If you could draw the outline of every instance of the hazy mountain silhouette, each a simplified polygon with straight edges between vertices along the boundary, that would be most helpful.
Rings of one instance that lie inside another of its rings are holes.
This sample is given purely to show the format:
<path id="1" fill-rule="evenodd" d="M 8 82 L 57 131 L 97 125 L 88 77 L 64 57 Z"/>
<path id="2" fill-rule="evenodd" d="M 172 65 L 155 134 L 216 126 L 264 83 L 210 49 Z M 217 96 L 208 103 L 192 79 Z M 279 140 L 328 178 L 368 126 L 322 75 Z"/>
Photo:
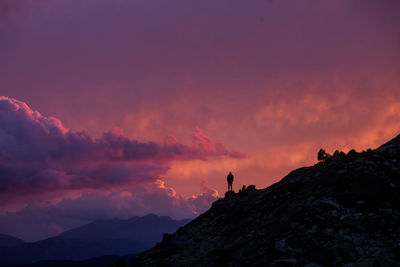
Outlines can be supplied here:
<path id="1" fill-rule="evenodd" d="M 159 216 L 152 214 L 150 214 L 143 217 L 139 217 L 135 216 L 128 220 L 124 220 L 118 219 L 98 221 L 79 227 L 73 229 L 60 234 L 60 237 L 71 239 L 90 240 L 128 239 L 129 240 L 134 240 L 142 243 L 147 246 L 151 246 L 160 241 L 163 233 L 171 233 L 177 230 L 178 227 L 182 226 L 191 220 L 187 219 L 178 221 L 166 216 Z"/>
<path id="2" fill-rule="evenodd" d="M 175 220 L 165 216 L 148 215 L 143 217 L 133 217 L 127 220 L 116 219 L 110 220 L 98 221 L 65 232 L 56 237 L 30 243 L 25 243 L 12 247 L 6 247 L 0 248 L 0 264 L 22 264 L 33 263 L 42 260 L 81 260 L 106 255 L 117 255 L 134 254 L 149 248 L 159 241 L 164 233 L 171 233 L 191 220 L 187 219 L 183 220 Z"/>
<path id="3" fill-rule="evenodd" d="M 171 235 L 164 235 L 163 240 L 154 247 L 137 255 L 128 266 L 344 266 L 400 266 L 400 135 L 379 148 L 358 153 L 353 150 L 346 154 L 340 153 L 328 161 L 294 170 L 279 182 L 261 190 L 256 190 L 253 185 L 237 193 L 227 192 L 225 198 L 215 201 L 210 209 Z"/>
<path id="4" fill-rule="evenodd" d="M 24 241 L 18 238 L 8 235 L 4 234 L 0 234 L 0 248 L 3 247 L 12 247 L 23 244 L 24 242 Z"/>

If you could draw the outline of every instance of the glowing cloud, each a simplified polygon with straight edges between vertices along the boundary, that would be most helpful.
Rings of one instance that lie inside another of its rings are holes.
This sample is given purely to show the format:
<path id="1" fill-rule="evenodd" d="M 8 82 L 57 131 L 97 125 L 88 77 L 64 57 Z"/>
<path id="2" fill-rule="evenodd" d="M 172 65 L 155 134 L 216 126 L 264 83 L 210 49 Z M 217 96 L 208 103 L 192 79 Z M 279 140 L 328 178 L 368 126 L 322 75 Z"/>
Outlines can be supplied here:
<path id="1" fill-rule="evenodd" d="M 197 127 L 193 135 L 196 144 L 190 146 L 180 143 L 174 136 L 167 136 L 163 144 L 155 142 L 139 142 L 123 135 L 122 131 L 115 130 L 104 133 L 101 138 L 93 139 L 84 132 L 74 132 L 65 128 L 59 120 L 53 117 L 45 117 L 37 111 L 33 111 L 24 103 L 15 99 L 0 96 L 0 195 L 16 195 L 67 189 L 106 188 L 137 183 L 152 182 L 158 179 L 161 174 L 165 174 L 169 167 L 170 162 L 180 160 L 206 160 L 210 158 L 227 157 L 244 157 L 241 153 L 227 150 L 219 141 L 216 145 L 212 145 L 212 140 Z"/>

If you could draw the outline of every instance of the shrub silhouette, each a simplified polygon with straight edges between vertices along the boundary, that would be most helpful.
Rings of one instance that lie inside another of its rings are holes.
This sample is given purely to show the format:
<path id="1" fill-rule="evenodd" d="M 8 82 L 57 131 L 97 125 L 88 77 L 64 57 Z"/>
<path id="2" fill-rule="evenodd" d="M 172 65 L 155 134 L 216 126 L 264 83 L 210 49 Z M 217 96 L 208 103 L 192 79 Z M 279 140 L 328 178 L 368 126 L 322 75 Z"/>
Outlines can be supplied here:
<path id="1" fill-rule="evenodd" d="M 353 149 L 349 151 L 347 155 L 348 156 L 353 157 L 351 156 L 356 156 L 358 153 L 354 150 L 356 149 Z"/>
<path id="2" fill-rule="evenodd" d="M 333 159 L 336 159 L 343 158 L 347 155 L 342 151 L 335 150 L 334 154 L 332 156 Z"/>
<path id="3" fill-rule="evenodd" d="M 327 153 L 326 152 L 325 150 L 321 148 L 318 153 L 317 156 L 318 161 L 321 162 L 326 162 L 331 160 L 334 159 L 344 158 L 346 155 L 343 151 L 335 150 L 335 152 L 331 155 Z"/>
<path id="4" fill-rule="evenodd" d="M 325 162 L 332 158 L 332 156 L 330 154 L 326 153 L 326 151 L 325 150 L 321 148 L 318 153 L 317 156 L 318 161 L 321 162 Z"/>

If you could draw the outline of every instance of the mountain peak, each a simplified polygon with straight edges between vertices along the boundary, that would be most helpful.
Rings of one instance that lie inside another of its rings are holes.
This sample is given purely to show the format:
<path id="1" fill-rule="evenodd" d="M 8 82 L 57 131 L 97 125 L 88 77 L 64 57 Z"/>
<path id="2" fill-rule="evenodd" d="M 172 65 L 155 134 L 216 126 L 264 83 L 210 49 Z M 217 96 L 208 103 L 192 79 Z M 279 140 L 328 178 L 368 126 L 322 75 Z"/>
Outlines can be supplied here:
<path id="1" fill-rule="evenodd" d="M 132 262 L 132 266 L 156 266 L 160 264 L 190 266 L 195 265 L 206 266 L 265 266 L 274 265 L 303 266 L 309 264 L 316 264 L 326 266 L 341 266 L 347 264 L 361 266 L 377 264 L 388 266 L 400 266 L 400 172 L 400 137 L 397 137 L 375 150 L 369 150 L 358 153 L 354 151 L 326 162 L 321 162 L 311 167 L 304 167 L 293 171 L 281 180 L 265 189 L 259 190 L 249 188 L 237 193 L 228 193 L 225 198 L 215 201 L 210 209 L 173 234 L 164 236 L 163 241 L 153 248 L 138 255 Z"/>

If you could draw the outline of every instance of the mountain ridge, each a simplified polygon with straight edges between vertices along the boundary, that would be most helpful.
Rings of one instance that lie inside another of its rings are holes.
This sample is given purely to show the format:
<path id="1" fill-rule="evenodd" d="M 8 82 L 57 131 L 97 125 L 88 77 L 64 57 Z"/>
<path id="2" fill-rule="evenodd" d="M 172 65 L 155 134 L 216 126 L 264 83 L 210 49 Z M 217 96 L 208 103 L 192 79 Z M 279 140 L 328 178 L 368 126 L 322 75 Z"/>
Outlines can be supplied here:
<path id="1" fill-rule="evenodd" d="M 252 185 L 237 193 L 227 193 L 225 197 L 215 201 L 210 209 L 171 235 L 164 235 L 163 241 L 151 249 L 141 253 L 134 258 L 129 266 L 248 266 L 251 262 L 251 266 L 304 266 L 308 264 L 315 266 L 339 266 L 350 264 L 349 266 L 400 266 L 400 168 L 400 135 L 376 149 L 359 152 L 352 150 L 346 155 L 341 153 L 326 162 L 319 162 L 313 166 L 300 168 L 291 172 L 278 182 L 264 189 L 256 190 Z"/>
<path id="2" fill-rule="evenodd" d="M 176 228 L 176 224 L 177 222 L 182 225 L 188 223 L 190 219 L 175 220 L 167 216 L 160 216 L 153 214 L 149 214 L 141 217 L 135 216 L 128 219 L 120 219 L 116 218 L 109 220 L 99 220 L 64 232 L 59 235 L 61 237 L 66 238 L 88 240 L 120 239 L 139 240 L 145 240 L 149 243 L 155 243 L 160 240 L 160 236 L 163 234 L 156 230 L 149 233 L 148 228 L 150 227 L 163 229 L 164 232 L 173 232 Z M 135 232 L 126 232 L 126 229 L 132 228 L 133 223 L 136 230 Z"/>
<path id="3" fill-rule="evenodd" d="M 4 234 L 0 234 L 0 248 L 3 247 L 13 247 L 25 243 L 25 241 L 21 239 L 10 235 Z"/>
<path id="4" fill-rule="evenodd" d="M 64 232 L 57 236 L 34 242 L 23 243 L 12 247 L 0 247 L 0 265 L 23 264 L 30 264 L 38 261 L 49 260 L 68 260 L 79 261 L 106 255 L 119 255 L 134 254 L 149 248 L 161 240 L 163 233 L 173 233 L 178 227 L 182 226 L 190 221 L 189 219 L 175 220 L 167 216 L 159 216 L 152 214 L 142 217 L 135 216 L 126 220 L 120 219 L 116 219 L 97 221 Z"/>

